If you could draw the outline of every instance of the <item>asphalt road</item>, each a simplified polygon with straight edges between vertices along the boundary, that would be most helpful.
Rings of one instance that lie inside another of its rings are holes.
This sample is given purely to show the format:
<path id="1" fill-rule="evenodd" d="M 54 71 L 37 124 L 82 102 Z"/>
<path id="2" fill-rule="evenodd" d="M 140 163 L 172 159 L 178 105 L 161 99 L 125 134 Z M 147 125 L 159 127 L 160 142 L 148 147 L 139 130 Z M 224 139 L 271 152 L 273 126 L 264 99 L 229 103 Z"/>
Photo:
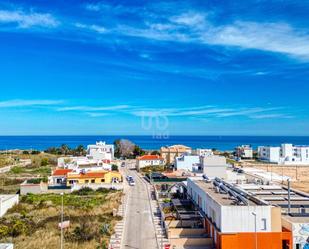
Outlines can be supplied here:
<path id="1" fill-rule="evenodd" d="M 156 241 L 154 225 L 153 223 L 147 187 L 143 181 L 143 180 L 139 178 L 135 170 L 131 170 L 130 167 L 134 167 L 134 161 L 132 164 L 128 164 L 124 170 L 124 175 L 132 175 L 137 185 L 133 186 L 126 186 L 126 190 L 128 195 L 127 206 L 125 213 L 126 218 L 124 226 L 123 249 L 158 249 Z"/>

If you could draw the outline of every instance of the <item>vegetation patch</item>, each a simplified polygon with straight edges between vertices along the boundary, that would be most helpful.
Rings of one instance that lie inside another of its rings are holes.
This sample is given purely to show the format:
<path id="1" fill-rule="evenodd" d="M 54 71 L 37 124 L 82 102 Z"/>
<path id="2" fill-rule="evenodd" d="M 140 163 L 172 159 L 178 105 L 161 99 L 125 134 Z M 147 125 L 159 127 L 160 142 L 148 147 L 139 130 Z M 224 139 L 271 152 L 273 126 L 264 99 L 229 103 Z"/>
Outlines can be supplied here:
<path id="1" fill-rule="evenodd" d="M 80 248 L 107 248 L 106 245 L 114 231 L 114 227 L 116 223 L 121 217 L 113 217 L 113 209 L 117 209 L 121 202 L 122 193 L 118 191 L 105 190 L 101 189 L 95 191 L 87 189 L 82 189 L 71 194 L 66 194 L 63 196 L 64 210 L 64 220 L 70 220 L 70 226 L 64 230 L 64 234 L 65 248 L 75 249 Z M 60 222 L 62 197 L 58 194 L 45 194 L 39 195 L 29 194 L 22 197 L 19 204 L 14 206 L 0 221 L 0 243 L 10 241 L 14 242 L 14 248 L 20 249 L 58 248 L 60 245 L 60 231 L 57 224 Z"/>

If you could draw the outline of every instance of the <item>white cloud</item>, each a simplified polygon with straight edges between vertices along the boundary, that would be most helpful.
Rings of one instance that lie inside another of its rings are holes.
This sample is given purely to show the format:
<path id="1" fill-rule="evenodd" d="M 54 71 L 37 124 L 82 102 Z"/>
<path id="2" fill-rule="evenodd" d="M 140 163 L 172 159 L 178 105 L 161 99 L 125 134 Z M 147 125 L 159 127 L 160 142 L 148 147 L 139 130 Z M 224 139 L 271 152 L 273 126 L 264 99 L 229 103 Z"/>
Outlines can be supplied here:
<path id="1" fill-rule="evenodd" d="M 0 101 L 0 108 L 1 108 L 21 107 L 38 106 L 40 106 L 59 105 L 60 104 L 64 102 L 60 100 L 25 100 L 18 99 L 14 100 Z"/>
<path id="2" fill-rule="evenodd" d="M 110 115 L 109 113 L 97 113 L 87 112 L 86 114 L 91 117 L 95 118 L 96 117 L 102 117 Z"/>
<path id="3" fill-rule="evenodd" d="M 80 23 L 75 23 L 74 26 L 81 29 L 84 29 L 96 32 L 102 34 L 107 32 L 108 31 L 105 27 L 98 25 L 88 25 Z"/>
<path id="4" fill-rule="evenodd" d="M 10 11 L 8 10 L 0 10 L 0 23 L 17 23 L 19 28 L 29 28 L 35 26 L 51 28 L 57 27 L 59 25 L 59 21 L 54 18 L 51 14 L 47 13 L 41 13 L 31 12 L 27 13 L 23 11 L 19 10 Z"/>
<path id="5" fill-rule="evenodd" d="M 125 105 L 116 105 L 114 106 L 77 106 L 63 107 L 56 109 L 59 111 L 85 111 L 89 112 L 102 111 L 108 111 L 123 110 L 127 109 L 131 106 Z"/>
<path id="6" fill-rule="evenodd" d="M 309 34 L 298 30 L 287 24 L 281 23 L 266 23 L 244 22 L 240 21 L 233 24 L 219 27 L 213 27 L 202 35 L 200 38 L 202 42 L 217 45 L 234 46 L 246 49 L 255 49 L 274 52 L 282 53 L 302 58 L 309 59 Z"/>
<path id="7" fill-rule="evenodd" d="M 120 25 L 112 30 L 111 33 L 163 41 L 183 42 L 204 44 L 213 45 L 237 47 L 241 49 L 254 49 L 284 54 L 307 60 L 309 60 L 309 38 L 308 31 L 299 30 L 286 23 L 265 23 L 237 21 L 233 23 L 224 25 L 215 25 L 207 19 L 207 13 L 190 11 L 185 13 L 167 18 L 165 22 L 158 23 L 153 21 L 145 21 L 146 27 L 141 27 L 124 25 Z M 89 25 L 84 27 L 102 34 L 102 30 Z"/>
<path id="8" fill-rule="evenodd" d="M 240 116 L 250 118 L 264 118 L 262 117 L 269 118 L 286 118 L 288 115 L 277 113 L 272 112 L 277 111 L 284 108 L 279 107 L 267 108 L 258 107 L 246 108 L 223 108 L 211 106 L 196 106 L 198 107 L 180 108 L 172 108 L 142 109 L 132 110 L 130 114 L 140 117 L 152 117 L 156 116 L 177 117 L 197 117 L 220 118 L 227 118 L 236 116 Z"/>

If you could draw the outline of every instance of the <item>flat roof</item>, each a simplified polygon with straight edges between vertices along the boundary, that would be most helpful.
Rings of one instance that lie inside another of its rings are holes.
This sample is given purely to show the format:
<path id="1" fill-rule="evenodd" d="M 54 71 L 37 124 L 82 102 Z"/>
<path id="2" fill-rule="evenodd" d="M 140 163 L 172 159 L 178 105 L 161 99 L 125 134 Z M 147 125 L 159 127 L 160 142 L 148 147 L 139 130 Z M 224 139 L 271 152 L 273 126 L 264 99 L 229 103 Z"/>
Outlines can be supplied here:
<path id="1" fill-rule="evenodd" d="M 264 201 L 273 206 L 277 206 L 281 207 L 283 217 L 289 221 L 297 223 L 309 223 L 309 194 L 299 191 L 295 189 L 290 189 L 290 214 L 288 214 L 288 188 L 280 185 L 269 185 L 247 184 L 238 184 L 236 187 L 246 192 L 256 198 Z"/>
<path id="2" fill-rule="evenodd" d="M 195 181 L 195 183 L 210 196 L 219 204 L 223 206 L 246 206 L 244 205 L 240 205 L 232 198 L 227 194 L 226 193 L 218 192 L 216 188 L 213 184 L 212 182 L 207 182 L 203 180 L 199 180 Z M 249 206 L 255 206 L 258 205 L 254 202 L 250 200 L 246 199 L 248 203 Z"/>

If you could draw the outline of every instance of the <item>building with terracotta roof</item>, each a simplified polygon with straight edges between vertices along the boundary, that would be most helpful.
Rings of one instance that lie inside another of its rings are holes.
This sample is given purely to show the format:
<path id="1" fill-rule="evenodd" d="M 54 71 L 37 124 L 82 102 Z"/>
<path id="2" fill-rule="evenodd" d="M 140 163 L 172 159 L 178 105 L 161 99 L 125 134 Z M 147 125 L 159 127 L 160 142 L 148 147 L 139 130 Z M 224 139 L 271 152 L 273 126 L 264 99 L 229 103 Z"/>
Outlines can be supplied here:
<path id="1" fill-rule="evenodd" d="M 49 178 L 49 184 L 54 185 L 66 185 L 66 181 L 67 175 L 68 173 L 72 172 L 72 169 L 68 169 L 56 168 L 52 173 L 50 177 Z"/>
<path id="2" fill-rule="evenodd" d="M 93 171 L 91 172 L 82 172 L 78 173 L 74 172 L 71 172 L 67 174 L 67 186 L 71 186 L 75 184 L 83 185 L 84 184 L 105 184 L 118 183 L 122 182 L 122 176 L 119 172 L 115 171 Z"/>
<path id="3" fill-rule="evenodd" d="M 161 156 L 155 155 L 143 155 L 145 156 L 138 157 L 137 160 L 136 164 L 137 170 L 141 170 L 139 169 L 149 166 L 160 166 L 164 165 L 164 160 Z"/>
<path id="4" fill-rule="evenodd" d="M 167 164 L 171 164 L 175 162 L 175 158 L 180 156 L 185 153 L 192 153 L 192 149 L 189 147 L 182 145 L 173 145 L 173 146 L 166 147 L 168 146 L 162 147 L 161 146 L 160 153 L 164 160 Z"/>

